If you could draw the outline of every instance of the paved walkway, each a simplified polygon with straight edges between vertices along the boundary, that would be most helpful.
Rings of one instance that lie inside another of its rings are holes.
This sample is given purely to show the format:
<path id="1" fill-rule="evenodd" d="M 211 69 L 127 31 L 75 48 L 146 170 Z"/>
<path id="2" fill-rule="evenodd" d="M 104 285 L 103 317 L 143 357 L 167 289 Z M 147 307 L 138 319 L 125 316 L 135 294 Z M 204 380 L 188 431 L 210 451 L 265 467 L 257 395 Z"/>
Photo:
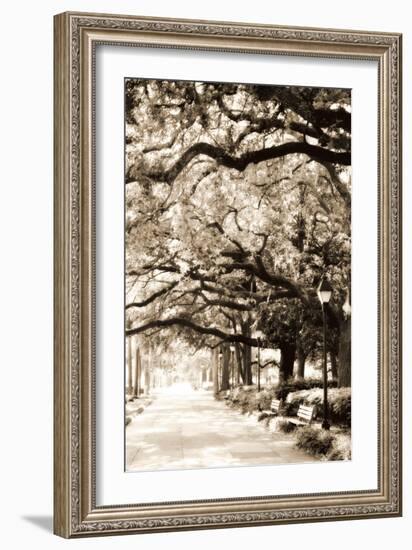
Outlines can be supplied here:
<path id="1" fill-rule="evenodd" d="M 211 392 L 199 391 L 195 392 L 158 394 L 151 405 L 126 428 L 126 471 L 199 468 L 231 466 L 262 465 L 310 462 L 317 460 L 294 447 L 294 442 L 291 436 L 283 433 L 271 433 L 261 425 L 257 425 L 253 419 L 229 408 L 224 402 L 215 400 Z"/>

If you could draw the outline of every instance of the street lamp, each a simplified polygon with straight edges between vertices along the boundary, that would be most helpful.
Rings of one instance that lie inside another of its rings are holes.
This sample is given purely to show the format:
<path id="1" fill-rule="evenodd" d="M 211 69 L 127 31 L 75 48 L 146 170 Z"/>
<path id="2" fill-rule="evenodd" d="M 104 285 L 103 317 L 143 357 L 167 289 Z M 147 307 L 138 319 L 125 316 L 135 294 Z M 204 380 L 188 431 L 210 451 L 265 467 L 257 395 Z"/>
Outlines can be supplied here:
<path id="1" fill-rule="evenodd" d="M 264 335 L 262 331 L 260 330 L 255 330 L 254 332 L 254 336 L 257 340 L 258 345 L 257 350 L 257 364 L 258 368 L 257 373 L 257 390 L 259 393 L 261 389 L 260 378 L 260 373 L 261 369 L 260 360 L 260 352 L 261 340 L 263 339 Z"/>
<path id="2" fill-rule="evenodd" d="M 327 384 L 327 362 L 326 339 L 326 319 L 325 304 L 329 303 L 333 289 L 329 282 L 323 277 L 317 289 L 318 296 L 322 306 L 323 328 L 323 417 L 322 428 L 329 431 L 330 425 L 328 418 L 328 407 Z"/>

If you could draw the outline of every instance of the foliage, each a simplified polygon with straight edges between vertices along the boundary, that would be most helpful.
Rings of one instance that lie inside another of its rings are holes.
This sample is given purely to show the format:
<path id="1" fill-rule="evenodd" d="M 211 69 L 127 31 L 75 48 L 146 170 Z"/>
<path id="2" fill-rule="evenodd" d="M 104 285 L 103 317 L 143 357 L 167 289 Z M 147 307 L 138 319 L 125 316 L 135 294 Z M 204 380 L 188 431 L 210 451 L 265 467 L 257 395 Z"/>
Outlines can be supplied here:
<path id="1" fill-rule="evenodd" d="M 274 396 L 273 389 L 266 389 L 258 393 L 256 386 L 239 386 L 230 392 L 228 399 L 228 404 L 239 409 L 244 413 L 251 413 L 255 411 L 268 411 L 272 400 Z M 260 421 L 265 418 L 265 413 L 259 416 Z"/>
<path id="2" fill-rule="evenodd" d="M 351 102 L 350 91 L 337 89 L 126 79 L 126 316 L 130 326 L 126 334 L 145 334 L 149 339 L 186 342 L 192 348 L 214 347 L 223 341 L 235 341 L 243 347 L 257 347 L 250 329 L 258 322 L 265 335 L 265 346 L 276 348 L 285 342 L 299 343 L 307 353 L 317 354 L 321 335 L 321 313 L 315 290 L 321 276 L 327 274 L 335 290 L 329 323 L 331 339 L 350 281 L 350 196 Z"/>
<path id="3" fill-rule="evenodd" d="M 276 430 L 285 433 L 290 433 L 295 431 L 296 429 L 296 424 L 287 420 L 283 419 L 279 419 L 276 424 Z"/>
<path id="4" fill-rule="evenodd" d="M 332 388 L 328 390 L 328 396 L 329 412 L 332 423 L 339 424 L 346 426 L 350 426 L 351 422 L 351 388 Z M 317 407 L 318 414 L 321 412 L 323 404 L 323 388 L 314 388 L 310 389 L 289 393 L 284 404 L 284 415 L 293 416 L 297 414 L 299 406 L 303 404 Z"/>
<path id="5" fill-rule="evenodd" d="M 297 429 L 296 434 L 296 446 L 299 448 L 304 450 L 310 454 L 315 455 L 326 455 L 331 450 L 334 440 L 334 436 L 328 431 L 310 426 L 305 426 Z"/>
<path id="6" fill-rule="evenodd" d="M 335 435 L 332 447 L 326 456 L 326 459 L 331 461 L 346 460 L 351 460 L 351 438 L 350 433 L 339 433 Z"/>
<path id="7" fill-rule="evenodd" d="M 274 397 L 274 395 L 273 390 L 269 389 L 265 389 L 260 392 L 256 393 L 256 400 L 259 410 L 269 410 L 271 405 L 271 402 Z"/>
<path id="8" fill-rule="evenodd" d="M 309 389 L 323 386 L 322 379 L 318 378 L 307 378 L 301 379 L 295 378 L 297 379 L 290 379 L 278 386 L 278 387 L 275 391 L 275 397 L 278 399 L 286 400 L 289 393 L 294 392 L 301 390 Z M 328 380 L 328 388 L 333 388 L 337 386 L 337 382 L 333 380 Z"/>
<path id="9" fill-rule="evenodd" d="M 332 421 L 340 423 L 349 426 L 351 425 L 351 388 L 340 388 L 333 391 L 331 396 L 330 403 L 330 412 Z"/>

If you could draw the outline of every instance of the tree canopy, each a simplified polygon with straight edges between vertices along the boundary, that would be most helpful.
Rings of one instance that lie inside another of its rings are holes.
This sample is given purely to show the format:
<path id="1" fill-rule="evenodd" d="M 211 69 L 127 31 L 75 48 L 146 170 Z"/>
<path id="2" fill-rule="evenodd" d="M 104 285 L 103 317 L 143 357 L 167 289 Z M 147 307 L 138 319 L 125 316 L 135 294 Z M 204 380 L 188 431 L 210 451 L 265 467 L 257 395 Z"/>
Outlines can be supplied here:
<path id="1" fill-rule="evenodd" d="M 349 90 L 299 87 L 146 80 L 132 79 L 126 81 L 126 313 L 130 326 L 125 333 L 174 338 L 177 334 L 198 348 L 230 342 L 247 349 L 258 345 L 252 328 L 257 327 L 264 331 L 266 346 L 284 350 L 285 345 L 304 348 L 306 355 L 317 346 L 321 319 L 316 287 L 322 277 L 327 276 L 334 289 L 333 300 L 328 310 L 328 322 L 338 335 L 344 316 L 342 306 L 350 291 L 351 236 L 350 230 L 351 180 L 351 99 Z"/>

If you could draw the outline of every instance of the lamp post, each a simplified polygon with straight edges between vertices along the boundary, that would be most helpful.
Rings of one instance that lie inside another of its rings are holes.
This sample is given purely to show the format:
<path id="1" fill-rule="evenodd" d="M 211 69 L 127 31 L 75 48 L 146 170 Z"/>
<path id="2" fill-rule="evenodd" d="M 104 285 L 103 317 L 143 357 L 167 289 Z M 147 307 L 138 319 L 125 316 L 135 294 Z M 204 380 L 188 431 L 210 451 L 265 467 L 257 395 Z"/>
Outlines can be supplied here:
<path id="1" fill-rule="evenodd" d="M 263 332 L 260 330 L 255 330 L 254 332 L 254 336 L 257 340 L 258 345 L 257 350 L 257 391 L 260 392 L 261 388 L 261 378 L 260 373 L 261 375 L 260 355 L 260 351 L 261 341 L 263 338 Z"/>
<path id="2" fill-rule="evenodd" d="M 326 321 L 325 304 L 329 303 L 333 289 L 329 282 L 323 277 L 317 289 L 318 296 L 322 306 L 323 328 L 323 417 L 322 428 L 329 431 L 330 425 L 328 418 L 328 411 L 327 378 L 327 361 L 326 338 Z"/>

